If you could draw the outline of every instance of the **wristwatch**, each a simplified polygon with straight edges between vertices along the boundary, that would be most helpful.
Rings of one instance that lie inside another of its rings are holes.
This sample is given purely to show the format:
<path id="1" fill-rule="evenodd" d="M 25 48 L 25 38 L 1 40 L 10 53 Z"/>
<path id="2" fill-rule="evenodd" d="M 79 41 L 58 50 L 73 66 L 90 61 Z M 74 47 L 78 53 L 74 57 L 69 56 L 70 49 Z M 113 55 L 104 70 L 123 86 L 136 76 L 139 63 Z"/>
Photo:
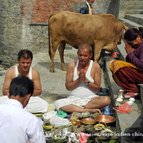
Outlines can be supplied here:
<path id="1" fill-rule="evenodd" d="M 84 83 L 86 84 L 84 85 L 88 86 L 90 82 L 88 81 Z"/>

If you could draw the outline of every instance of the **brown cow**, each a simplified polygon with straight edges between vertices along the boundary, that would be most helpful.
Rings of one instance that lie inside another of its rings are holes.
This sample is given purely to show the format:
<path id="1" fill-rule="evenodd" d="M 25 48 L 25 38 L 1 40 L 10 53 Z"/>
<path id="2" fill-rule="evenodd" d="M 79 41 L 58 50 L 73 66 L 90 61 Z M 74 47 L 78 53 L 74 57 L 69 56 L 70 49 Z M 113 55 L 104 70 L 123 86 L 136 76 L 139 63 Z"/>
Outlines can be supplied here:
<path id="1" fill-rule="evenodd" d="M 53 72 L 55 71 L 54 60 L 55 53 L 57 49 L 58 48 L 60 56 L 62 70 L 65 70 L 64 59 L 64 54 L 65 44 L 67 43 L 72 46 L 76 48 L 82 43 L 88 43 L 92 45 L 94 45 L 94 60 L 98 61 L 100 56 L 101 50 L 104 49 L 108 51 L 110 51 L 114 50 L 117 46 L 117 45 L 121 40 L 125 28 L 124 24 L 112 15 L 110 14 L 106 14 L 88 15 L 90 14 L 83 15 L 83 14 L 66 11 L 61 11 L 63 12 L 56 13 L 54 14 L 50 17 L 48 22 L 49 26 L 49 35 L 51 46 L 49 44 L 49 54 L 51 61 L 50 71 Z"/>

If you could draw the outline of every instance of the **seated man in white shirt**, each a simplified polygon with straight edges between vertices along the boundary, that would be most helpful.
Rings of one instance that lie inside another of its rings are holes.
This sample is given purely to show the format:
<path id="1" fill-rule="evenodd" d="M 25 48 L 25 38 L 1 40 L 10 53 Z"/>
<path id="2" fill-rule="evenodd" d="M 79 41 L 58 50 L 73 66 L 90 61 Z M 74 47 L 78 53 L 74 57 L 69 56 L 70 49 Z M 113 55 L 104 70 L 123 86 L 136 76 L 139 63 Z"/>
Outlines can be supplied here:
<path id="1" fill-rule="evenodd" d="M 46 143 L 44 135 L 42 126 L 38 118 L 32 114 L 23 109 L 27 104 L 29 100 L 33 93 L 34 89 L 34 85 L 32 81 L 28 77 L 24 76 L 18 76 L 11 81 L 9 91 L 9 100 L 6 102 L 2 104 L 0 104 L 0 142 L 3 143 Z"/>
<path id="2" fill-rule="evenodd" d="M 16 77 L 20 75 L 24 75 L 26 76 L 33 81 L 34 85 L 34 92 L 27 106 L 26 107 L 27 110 L 32 113 L 45 112 L 47 112 L 48 108 L 48 103 L 40 97 L 39 96 L 41 95 L 42 91 L 41 83 L 40 78 L 39 72 L 34 68 L 31 67 L 33 58 L 33 55 L 31 51 L 27 49 L 23 49 L 19 51 L 18 56 L 18 64 L 15 65 L 8 69 L 8 70 L 5 75 L 4 83 L 3 84 L 3 95 L 5 96 L 0 97 L 0 103 L 6 102 L 4 101 L 8 99 L 8 97 L 7 99 L 9 92 L 9 88 L 11 80 Z"/>

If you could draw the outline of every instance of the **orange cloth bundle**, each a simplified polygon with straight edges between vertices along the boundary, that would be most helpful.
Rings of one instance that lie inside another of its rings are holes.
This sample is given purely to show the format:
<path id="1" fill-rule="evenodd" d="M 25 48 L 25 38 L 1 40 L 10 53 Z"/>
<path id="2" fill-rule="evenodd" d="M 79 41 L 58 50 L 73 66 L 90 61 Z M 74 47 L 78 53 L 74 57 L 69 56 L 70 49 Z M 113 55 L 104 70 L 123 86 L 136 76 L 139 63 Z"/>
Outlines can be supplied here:
<path id="1" fill-rule="evenodd" d="M 130 67 L 138 69 L 136 66 L 130 63 L 124 61 L 118 60 L 114 60 L 110 65 L 110 70 L 111 70 L 113 74 L 121 68 L 126 67 Z"/>
<path id="2" fill-rule="evenodd" d="M 125 103 L 121 105 L 116 108 L 113 109 L 120 113 L 130 113 L 132 110 L 132 106 L 130 105 L 126 102 L 127 103 Z"/>

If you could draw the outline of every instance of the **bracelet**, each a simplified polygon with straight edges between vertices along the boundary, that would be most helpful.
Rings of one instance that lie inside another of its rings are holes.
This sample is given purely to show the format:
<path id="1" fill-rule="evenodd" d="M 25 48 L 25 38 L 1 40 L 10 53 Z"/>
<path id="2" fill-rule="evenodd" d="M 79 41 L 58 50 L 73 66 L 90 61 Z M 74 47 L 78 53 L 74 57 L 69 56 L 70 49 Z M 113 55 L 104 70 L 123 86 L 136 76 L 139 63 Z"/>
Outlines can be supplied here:
<path id="1" fill-rule="evenodd" d="M 88 86 L 90 82 L 88 81 L 89 82 L 85 82 L 85 85 Z"/>

